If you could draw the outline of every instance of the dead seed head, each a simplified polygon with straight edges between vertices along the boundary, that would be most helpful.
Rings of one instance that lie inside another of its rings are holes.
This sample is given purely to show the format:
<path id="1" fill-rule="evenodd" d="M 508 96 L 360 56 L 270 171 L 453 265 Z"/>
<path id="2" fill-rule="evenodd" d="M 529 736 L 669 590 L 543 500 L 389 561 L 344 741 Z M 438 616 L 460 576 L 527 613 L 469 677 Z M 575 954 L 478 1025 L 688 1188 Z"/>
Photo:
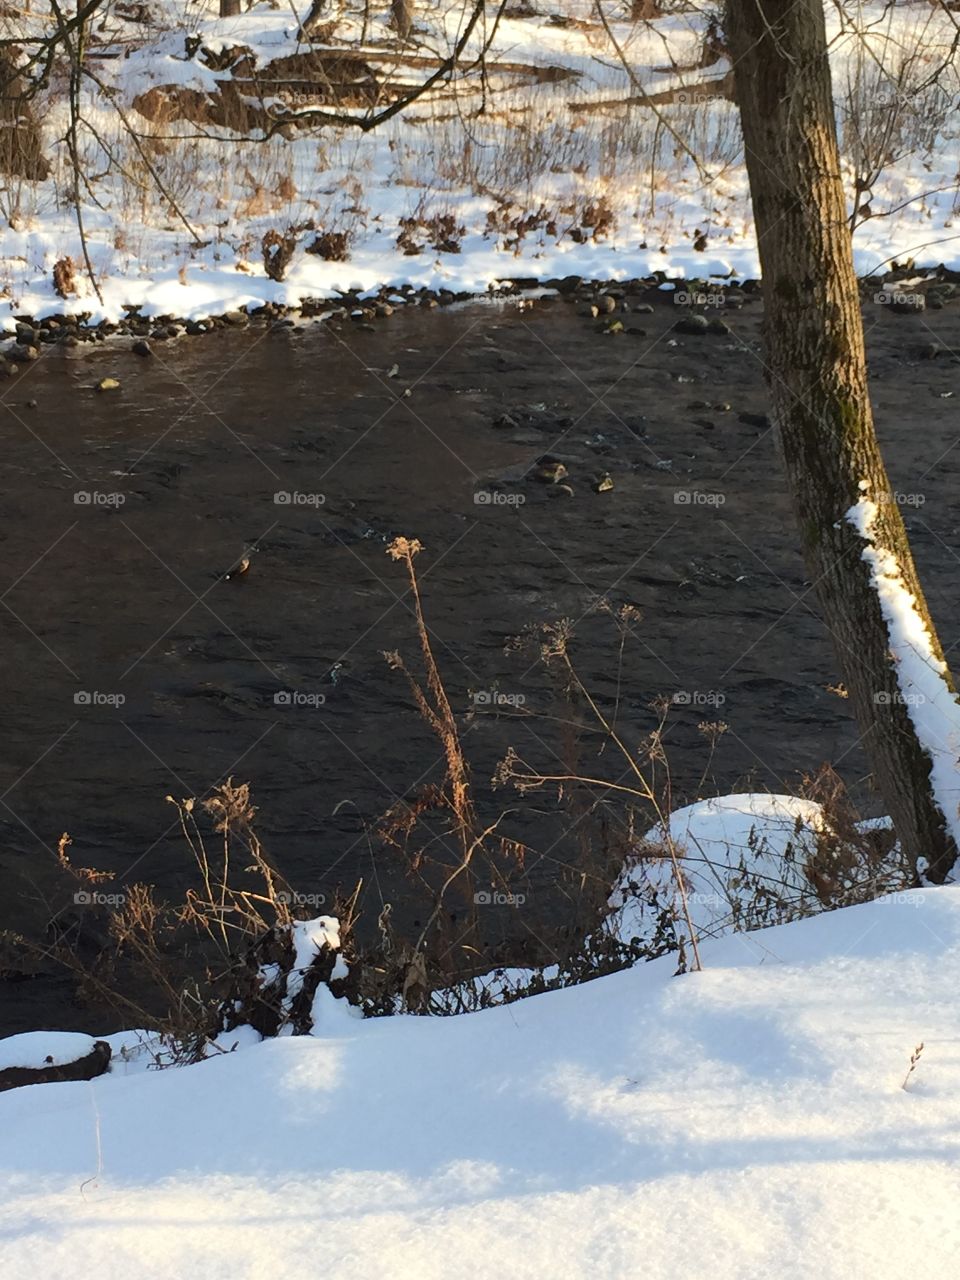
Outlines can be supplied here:
<path id="1" fill-rule="evenodd" d="M 58 840 L 57 854 L 60 864 L 65 867 L 69 866 L 69 857 L 66 851 L 68 846 L 72 843 L 72 839 L 67 832 L 63 832 Z"/>
<path id="2" fill-rule="evenodd" d="M 629 632 L 632 627 L 641 622 L 643 616 L 641 610 L 635 606 L 630 604 L 623 604 L 616 612 L 615 617 L 619 630 L 623 633 Z"/>
<path id="3" fill-rule="evenodd" d="M 249 784 L 234 785 L 231 778 L 229 778 L 215 790 L 212 796 L 203 802 L 203 807 L 215 820 L 214 830 L 219 833 L 225 833 L 235 828 L 250 825 L 256 814 L 256 810 L 250 803 Z"/>
<path id="4" fill-rule="evenodd" d="M 572 634 L 573 628 L 571 619 L 560 619 L 555 623 L 542 625 L 541 656 L 545 662 L 566 656 L 568 644 Z"/>
<path id="5" fill-rule="evenodd" d="M 400 536 L 395 539 L 386 549 L 388 555 L 395 560 L 405 559 L 410 560 L 424 548 L 418 540 Z"/>
<path id="6" fill-rule="evenodd" d="M 191 797 L 185 798 L 179 801 L 168 793 L 165 797 L 165 801 L 174 805 L 187 813 L 192 813 L 195 803 L 195 798 Z"/>

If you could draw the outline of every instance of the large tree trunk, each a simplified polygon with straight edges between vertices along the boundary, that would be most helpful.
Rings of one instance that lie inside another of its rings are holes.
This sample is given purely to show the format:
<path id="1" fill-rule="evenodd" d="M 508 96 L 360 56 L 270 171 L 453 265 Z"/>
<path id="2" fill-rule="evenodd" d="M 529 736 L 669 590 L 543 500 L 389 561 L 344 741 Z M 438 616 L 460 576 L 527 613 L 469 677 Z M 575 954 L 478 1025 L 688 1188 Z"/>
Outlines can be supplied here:
<path id="1" fill-rule="evenodd" d="M 49 176 L 49 165 L 43 154 L 41 131 L 28 96 L 26 82 L 18 73 L 13 61 L 5 54 L 0 54 L 0 174 L 22 177 L 31 181 L 43 181 Z"/>
<path id="2" fill-rule="evenodd" d="M 328 6 L 326 0 L 312 0 L 310 9 L 300 25 L 299 38 L 307 41 L 322 23 Z"/>
<path id="3" fill-rule="evenodd" d="M 241 12 L 241 0 L 219 0 L 219 15 L 221 18 L 226 17 L 238 16 Z"/>
<path id="4" fill-rule="evenodd" d="M 763 279 L 767 375 L 810 578 L 815 585 L 877 786 L 908 860 L 927 860 L 929 878 L 942 881 L 956 858 L 957 803 L 948 778 L 957 761 L 949 735 L 954 708 L 950 676 L 920 588 L 900 511 L 894 500 L 876 438 L 868 390 L 862 319 L 840 170 L 822 0 L 727 0 L 727 31 L 735 73 Z M 869 545 L 846 514 L 865 498 L 877 504 L 870 533 L 873 546 L 900 566 L 901 606 L 912 595 L 917 627 L 927 649 L 926 669 L 937 680 L 947 714 L 925 709 L 926 723 L 917 715 L 917 695 L 905 696 L 912 659 L 891 635 L 869 557 Z"/>
<path id="5" fill-rule="evenodd" d="M 401 41 L 407 41 L 412 33 L 414 14 L 414 5 L 413 0 L 391 0 L 392 17 L 395 28 Z"/>

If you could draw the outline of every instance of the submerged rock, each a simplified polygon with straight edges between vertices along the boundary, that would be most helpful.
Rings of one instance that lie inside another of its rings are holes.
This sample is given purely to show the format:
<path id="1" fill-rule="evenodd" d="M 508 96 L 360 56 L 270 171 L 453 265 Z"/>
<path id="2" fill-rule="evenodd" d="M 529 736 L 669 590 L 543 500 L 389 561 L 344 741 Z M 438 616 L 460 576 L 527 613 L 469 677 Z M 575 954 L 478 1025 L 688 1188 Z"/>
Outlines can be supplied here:
<path id="1" fill-rule="evenodd" d="M 8 359 L 16 363 L 29 363 L 39 358 L 39 350 L 36 346 L 28 344 L 18 343 L 11 348 L 6 353 Z"/>
<path id="2" fill-rule="evenodd" d="M 682 318 L 674 327 L 675 332 L 687 335 L 705 335 L 710 329 L 710 322 L 703 315 L 693 314 Z"/>
<path id="3" fill-rule="evenodd" d="M 567 477 L 567 468 L 562 462 L 551 458 L 544 458 L 537 463 L 531 473 L 534 478 L 544 483 L 551 484 L 556 484 Z"/>
<path id="4" fill-rule="evenodd" d="M 770 418 L 764 414 L 756 414 L 747 412 L 743 412 L 738 415 L 738 421 L 744 424 L 766 430 L 771 426 Z"/>
<path id="5" fill-rule="evenodd" d="M 887 309 L 896 314 L 919 314 L 926 310 L 926 298 L 922 293 L 912 292 L 902 292 L 887 286 L 884 292 L 879 295 L 879 299 Z"/>

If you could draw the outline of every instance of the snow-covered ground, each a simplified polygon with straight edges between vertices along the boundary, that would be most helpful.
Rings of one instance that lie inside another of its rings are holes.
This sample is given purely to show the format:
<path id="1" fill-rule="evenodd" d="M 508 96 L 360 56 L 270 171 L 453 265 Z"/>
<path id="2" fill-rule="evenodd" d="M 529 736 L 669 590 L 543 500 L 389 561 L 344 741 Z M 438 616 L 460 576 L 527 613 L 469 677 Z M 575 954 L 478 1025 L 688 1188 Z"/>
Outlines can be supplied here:
<path id="1" fill-rule="evenodd" d="M 673 958 L 485 1012 L 444 1019 L 401 1017 L 362 1021 L 331 1003 L 316 1036 L 267 1041 L 190 1067 L 19 1089 L 0 1096 L 0 1225 L 4 1277 L 95 1275 L 101 1280 L 203 1275 L 211 1280 L 408 1277 L 656 1277 L 882 1277 L 951 1275 L 960 1256 L 960 1013 L 956 998 L 960 953 L 960 887 L 925 890 L 703 945 L 704 972 L 675 977 Z M 925 1046 L 904 1087 L 912 1055 Z"/>
<path id="2" fill-rule="evenodd" d="M 648 24 L 627 22 L 626 6 L 604 1 L 605 28 L 591 0 L 564 0 L 549 11 L 500 18 L 487 55 L 487 98 L 476 74 L 459 81 L 455 92 L 433 93 L 369 134 L 331 127 L 248 142 L 213 126 L 150 122 L 133 105 L 141 94 L 167 84 L 207 92 L 216 89 L 217 74 L 186 48 L 188 36 L 214 52 L 242 44 L 264 63 L 298 51 L 293 7 L 260 3 L 235 18 L 217 19 L 215 0 L 170 0 L 141 8 L 145 22 L 98 17 L 90 66 L 100 82 L 84 81 L 80 143 L 88 179 L 82 210 L 102 305 L 84 274 L 63 137 L 68 121 L 64 84 L 57 78 L 39 106 L 52 174 L 45 182 L 0 182 L 0 284 L 5 300 L 0 316 L 78 311 L 116 319 L 125 304 L 141 304 L 145 313 L 192 318 L 270 301 L 296 306 L 303 300 L 398 283 L 476 291 L 517 276 L 623 279 L 662 271 L 671 277 L 757 276 L 758 269 L 736 108 L 719 90 L 730 65 L 722 55 L 704 66 L 705 17 L 691 7 Z M 835 92 L 851 205 L 856 167 L 866 173 L 882 150 L 878 172 L 856 201 L 867 210 L 854 239 L 857 268 L 863 274 L 882 272 L 891 259 L 958 265 L 956 149 L 960 100 L 952 15 L 938 7 L 845 2 L 827 7 Z M 363 43 L 360 8 L 342 4 L 330 47 L 359 53 L 392 79 L 414 84 L 452 50 L 465 18 L 461 0 L 416 8 L 415 40 L 406 52 L 427 66 L 400 64 L 386 6 L 372 15 Z M 349 239 L 349 259 L 331 262 L 304 252 L 316 233 L 302 232 L 284 281 L 268 280 L 261 257 L 262 236 L 308 222 Z M 62 300 L 52 290 L 53 264 L 69 255 L 78 266 L 79 293 Z M 421 252 L 406 256 L 396 244 L 402 219 L 413 219 Z M 427 226 L 448 217 L 459 252 L 439 247 Z M 29 32 L 47 10 L 2 19 L 14 34 Z M 681 94 L 656 108 L 637 102 L 638 86 L 648 95 Z M 467 63 L 491 29 L 482 23 L 464 55 Z M 572 73 L 567 79 L 543 78 L 544 67 Z M 124 118 L 142 139 L 134 144 Z"/>

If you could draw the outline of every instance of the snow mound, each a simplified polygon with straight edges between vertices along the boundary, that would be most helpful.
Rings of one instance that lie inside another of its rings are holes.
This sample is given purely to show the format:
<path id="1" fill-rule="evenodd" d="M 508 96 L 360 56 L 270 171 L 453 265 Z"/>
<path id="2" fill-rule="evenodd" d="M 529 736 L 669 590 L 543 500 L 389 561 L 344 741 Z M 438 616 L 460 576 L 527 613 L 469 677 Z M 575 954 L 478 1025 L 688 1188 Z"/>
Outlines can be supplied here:
<path id="1" fill-rule="evenodd" d="M 0 1041 L 0 1070 L 15 1068 L 38 1069 L 45 1066 L 60 1066 L 72 1063 L 89 1055 L 95 1048 L 95 1040 L 86 1034 L 48 1031 L 36 1031 L 8 1037 Z"/>
<path id="2" fill-rule="evenodd" d="M 646 902 L 653 891 L 666 903 L 676 899 L 676 877 L 666 846 L 669 837 L 681 862 L 691 923 L 699 938 L 742 925 L 756 895 L 756 888 L 793 903 L 813 895 L 803 867 L 815 851 L 816 835 L 824 826 L 823 811 L 818 803 L 789 795 L 745 793 L 704 800 L 673 812 L 666 827 L 653 827 L 641 842 L 652 849 L 663 849 L 663 856 L 651 861 L 647 858 L 626 867 L 610 898 L 610 908 L 619 913 L 618 934 L 625 941 L 643 934 L 647 926 Z"/>

